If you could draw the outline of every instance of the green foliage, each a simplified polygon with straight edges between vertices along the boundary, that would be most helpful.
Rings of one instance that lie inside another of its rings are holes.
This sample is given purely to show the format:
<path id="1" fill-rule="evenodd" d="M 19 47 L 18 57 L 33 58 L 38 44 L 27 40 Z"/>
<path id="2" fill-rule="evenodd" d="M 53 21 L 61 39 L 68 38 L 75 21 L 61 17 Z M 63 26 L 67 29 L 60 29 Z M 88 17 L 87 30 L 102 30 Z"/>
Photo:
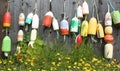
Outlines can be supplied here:
<path id="1" fill-rule="evenodd" d="M 21 43 L 18 44 L 21 48 L 20 54 L 17 50 L 16 53 L 14 55 L 5 60 L 1 59 L 0 62 L 0 71 L 115 71 L 113 70 L 118 71 L 120 70 L 120 64 L 116 64 L 115 62 L 117 61 L 115 59 L 110 62 L 106 60 L 105 59 L 98 56 L 94 53 L 94 49 L 91 47 L 93 47 L 90 42 L 87 38 L 84 39 L 82 43 L 79 47 L 79 49 L 77 49 L 74 47 L 70 50 L 69 51 L 62 49 L 65 48 L 65 47 L 61 45 L 61 43 L 56 44 L 55 47 L 50 47 L 46 45 L 42 39 L 43 38 L 37 37 L 37 39 L 34 44 L 34 48 L 31 47 L 26 44 L 26 40 L 25 40 Z M 19 57 L 20 55 L 21 57 L 21 58 Z"/>

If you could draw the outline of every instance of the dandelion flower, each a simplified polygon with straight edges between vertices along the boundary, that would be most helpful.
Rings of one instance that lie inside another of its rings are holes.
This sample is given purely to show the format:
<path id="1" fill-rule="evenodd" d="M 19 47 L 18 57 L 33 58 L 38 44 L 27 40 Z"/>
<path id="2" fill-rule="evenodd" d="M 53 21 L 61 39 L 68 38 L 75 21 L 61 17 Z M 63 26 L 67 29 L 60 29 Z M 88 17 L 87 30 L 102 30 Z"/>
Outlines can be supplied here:
<path id="1" fill-rule="evenodd" d="M 72 66 L 68 66 L 69 70 L 71 67 Z"/>
<path id="2" fill-rule="evenodd" d="M 42 71 L 47 71 L 44 69 L 40 70 Z M 37 69 L 39 70 L 41 69 Z"/>
<path id="3" fill-rule="evenodd" d="M 53 65 L 55 65 L 55 62 L 50 63 Z"/>
<path id="4" fill-rule="evenodd" d="M 94 58 L 93 57 L 92 62 L 95 62 L 99 60 L 95 58 Z"/>
<path id="5" fill-rule="evenodd" d="M 58 56 L 61 54 L 59 53 L 55 54 Z"/>
<path id="6" fill-rule="evenodd" d="M 9 71 L 11 71 L 11 68 L 6 69 Z"/>
<path id="7" fill-rule="evenodd" d="M 77 62 L 74 62 L 74 65 L 77 65 Z"/>

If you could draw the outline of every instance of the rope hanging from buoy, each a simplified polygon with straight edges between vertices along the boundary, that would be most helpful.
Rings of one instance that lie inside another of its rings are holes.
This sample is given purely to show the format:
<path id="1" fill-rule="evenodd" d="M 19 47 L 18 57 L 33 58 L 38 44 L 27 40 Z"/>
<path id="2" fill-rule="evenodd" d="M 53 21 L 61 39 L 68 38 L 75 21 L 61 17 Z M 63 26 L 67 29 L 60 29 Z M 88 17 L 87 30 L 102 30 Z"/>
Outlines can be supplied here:
<path id="1" fill-rule="evenodd" d="M 3 24 L 4 29 L 5 27 L 5 36 L 2 41 L 2 52 L 4 52 L 4 56 L 7 57 L 8 57 L 9 54 L 11 50 L 11 39 L 8 35 L 10 26 L 11 26 L 11 15 L 9 11 L 10 11 L 10 0 L 8 0 L 7 4 L 8 2 L 7 7 L 7 11 L 4 15 Z"/>

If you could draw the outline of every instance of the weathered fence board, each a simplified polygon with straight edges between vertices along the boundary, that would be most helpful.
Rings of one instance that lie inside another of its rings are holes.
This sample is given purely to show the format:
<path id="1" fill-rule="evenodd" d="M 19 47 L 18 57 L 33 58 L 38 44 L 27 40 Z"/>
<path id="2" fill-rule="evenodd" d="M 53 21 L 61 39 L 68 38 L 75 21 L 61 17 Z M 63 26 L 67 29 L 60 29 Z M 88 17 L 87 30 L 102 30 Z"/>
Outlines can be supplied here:
<path id="1" fill-rule="evenodd" d="M 18 22 L 18 17 L 20 13 L 21 11 L 22 13 L 22 8 L 25 15 L 26 17 L 28 14 L 29 13 L 34 9 L 35 4 L 35 0 L 11 0 L 10 13 L 11 11 L 12 19 L 12 23 L 9 34 L 12 39 L 12 52 L 13 54 L 16 49 L 17 41 L 16 43 L 17 37 L 17 33 L 19 29 Z M 47 11 L 49 11 L 49 0 L 38 0 L 38 7 L 37 14 L 38 14 L 40 19 L 40 23 L 38 31 L 40 36 L 43 38 L 46 43 L 52 47 L 55 47 L 54 43 L 55 44 L 61 42 L 63 42 L 62 44 L 64 43 L 63 40 L 63 36 L 60 35 L 60 37 L 58 41 L 56 37 L 56 32 L 51 28 L 44 28 L 42 25 L 43 16 L 44 16 Z M 52 0 L 52 10 L 54 14 L 55 18 L 56 16 L 56 19 L 57 17 L 59 24 L 62 19 L 61 13 L 62 15 L 63 11 L 63 8 L 64 0 Z M 120 47 L 119 41 L 120 43 L 120 30 L 115 28 L 114 24 L 113 26 L 113 30 L 114 30 L 113 34 L 115 38 L 115 40 L 113 44 L 114 44 L 114 58 L 115 58 L 119 59 L 120 57 L 120 49 L 119 45 Z M 96 0 L 98 8 L 99 15 L 101 22 L 102 20 L 102 24 L 104 27 L 104 18 L 105 14 L 107 11 L 107 5 L 106 0 Z M 74 8 L 73 1 L 79 1 L 77 0 L 66 0 L 65 9 L 66 14 L 69 18 L 68 20 L 70 24 L 70 22 L 75 13 Z M 0 21 L 1 25 L 0 23 L 0 32 L 1 32 L 2 28 L 2 24 L 3 20 L 2 22 L 3 15 L 6 10 L 5 5 L 7 4 L 7 0 L 0 0 L 0 19 L 1 17 Z M 68 35 L 66 39 L 66 43 L 64 45 L 68 48 L 66 49 L 70 49 L 72 46 L 74 42 L 74 37 L 72 35 Z M 99 54 L 103 56 L 104 46 L 104 44 L 102 44 L 102 47 L 97 47 L 101 44 L 99 43 L 98 42 L 95 46 L 95 51 Z M 120 10 L 120 0 L 111 0 L 112 3 L 116 9 Z M 92 0 L 87 0 L 90 10 L 90 15 L 89 13 L 88 20 L 89 20 L 92 14 L 92 10 L 93 4 Z M 1 40 L 2 40 L 3 37 L 2 32 L 0 35 L 1 36 L 0 39 Z M 82 4 L 83 0 L 79 0 L 80 4 Z M 0 41 L 0 45 L 1 47 L 1 42 L 2 41 Z"/>

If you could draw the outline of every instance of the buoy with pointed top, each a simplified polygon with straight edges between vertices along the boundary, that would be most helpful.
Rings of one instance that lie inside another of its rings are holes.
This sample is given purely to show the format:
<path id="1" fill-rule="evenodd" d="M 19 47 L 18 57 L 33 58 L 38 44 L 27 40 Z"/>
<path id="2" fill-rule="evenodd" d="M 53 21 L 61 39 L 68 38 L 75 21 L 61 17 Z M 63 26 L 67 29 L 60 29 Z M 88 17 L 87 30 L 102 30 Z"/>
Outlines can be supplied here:
<path id="1" fill-rule="evenodd" d="M 73 17 L 75 18 L 72 18 L 70 25 L 70 32 L 72 32 L 77 33 L 79 28 L 80 22 L 78 18 L 77 17 Z"/>
<path id="2" fill-rule="evenodd" d="M 113 57 L 113 45 L 111 44 L 106 44 L 104 48 L 104 57 L 108 59 L 112 59 Z"/>
<path id="3" fill-rule="evenodd" d="M 3 27 L 8 28 L 11 26 L 11 17 L 10 12 L 6 12 L 4 15 Z"/>
<path id="4" fill-rule="evenodd" d="M 97 37 L 100 38 L 104 38 L 104 33 L 102 25 L 99 23 L 98 22 L 97 31 Z"/>
<path id="5" fill-rule="evenodd" d="M 81 8 L 80 4 L 77 9 L 77 17 L 79 18 L 83 18 L 82 6 Z"/>
<path id="6" fill-rule="evenodd" d="M 53 18 L 52 25 L 53 26 L 53 30 L 59 30 L 59 25 L 57 20 L 54 16 Z"/>
<path id="7" fill-rule="evenodd" d="M 105 26 L 112 26 L 112 20 L 110 12 L 107 12 L 105 16 Z"/>
<path id="8" fill-rule="evenodd" d="M 83 4 L 82 5 L 82 9 L 83 15 L 88 15 L 89 13 L 89 7 L 87 2 L 85 1 L 87 0 L 84 0 Z"/>
<path id="9" fill-rule="evenodd" d="M 65 19 L 63 19 L 60 23 L 60 29 L 61 35 L 68 35 L 69 33 L 69 24 L 67 20 Z"/>
<path id="10" fill-rule="evenodd" d="M 81 30 L 81 36 L 86 37 L 87 37 L 88 33 L 88 21 L 84 20 L 82 23 Z"/>
<path id="11" fill-rule="evenodd" d="M 25 19 L 25 24 L 27 24 L 27 25 L 32 23 L 33 13 L 32 12 L 28 14 L 26 20 Z"/>
<path id="12" fill-rule="evenodd" d="M 36 13 L 33 17 L 32 26 L 32 28 L 37 29 L 39 28 L 39 17 Z"/>
<path id="13" fill-rule="evenodd" d="M 23 41 L 23 39 L 24 35 L 23 30 L 19 30 L 18 33 L 18 37 L 17 41 L 20 42 L 18 41 Z"/>
<path id="14" fill-rule="evenodd" d="M 46 13 L 43 19 L 43 24 L 42 25 L 46 27 L 51 27 L 53 15 L 54 14 L 50 11 Z"/>
<path id="15" fill-rule="evenodd" d="M 19 18 L 19 26 L 24 26 L 25 24 L 25 17 L 24 13 L 20 13 Z"/>
<path id="16" fill-rule="evenodd" d="M 11 50 L 11 40 L 9 36 L 5 36 L 3 39 L 2 44 L 2 52 L 10 52 Z"/>

